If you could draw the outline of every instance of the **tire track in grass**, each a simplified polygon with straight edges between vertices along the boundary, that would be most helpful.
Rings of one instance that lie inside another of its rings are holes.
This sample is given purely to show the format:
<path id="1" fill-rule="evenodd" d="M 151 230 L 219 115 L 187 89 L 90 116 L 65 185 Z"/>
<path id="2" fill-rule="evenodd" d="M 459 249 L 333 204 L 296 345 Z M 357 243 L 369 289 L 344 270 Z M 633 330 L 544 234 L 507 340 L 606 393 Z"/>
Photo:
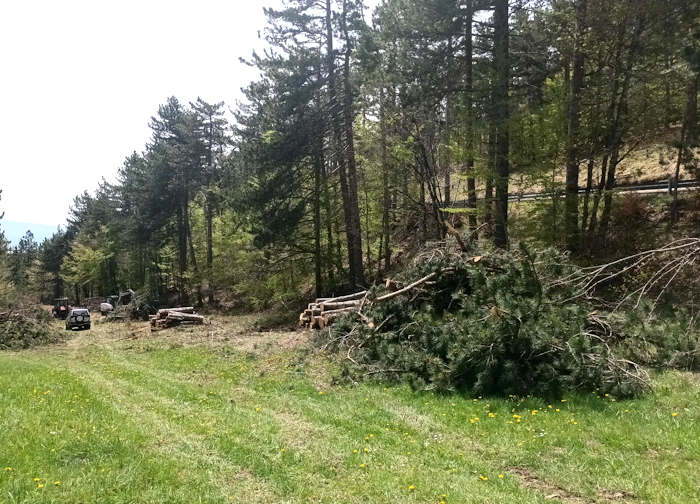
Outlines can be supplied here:
<path id="1" fill-rule="evenodd" d="M 465 466 L 465 459 L 458 459 L 457 452 L 444 459 L 445 453 L 432 453 L 428 458 L 432 467 L 427 474 L 424 467 L 414 466 L 418 459 L 402 452 L 400 432 L 391 442 L 388 450 L 375 454 L 375 472 L 379 464 L 385 474 L 374 486 L 358 485 L 358 478 L 363 479 L 358 460 L 349 448 L 343 452 L 338 451 L 337 446 L 357 446 L 362 449 L 362 437 L 356 431 L 360 422 L 371 426 L 378 421 L 396 426 L 401 431 L 419 426 L 427 433 L 438 428 L 439 424 L 393 400 L 392 411 L 368 409 L 357 393 L 348 391 L 346 396 L 355 399 L 350 403 L 345 402 L 333 406 L 319 417 L 318 398 L 303 386 L 290 393 L 288 384 L 280 382 L 279 386 L 268 384 L 263 393 L 255 392 L 261 404 L 275 404 L 274 409 L 263 407 L 263 413 L 272 415 L 279 429 L 280 446 L 298 447 L 283 455 L 291 464 L 284 469 L 294 481 L 296 488 L 314 488 L 310 495 L 335 502 L 360 502 L 369 497 L 381 498 L 405 491 L 406 481 L 421 482 L 421 487 L 427 487 L 432 474 L 444 481 L 443 489 L 449 487 L 456 491 L 473 481 L 476 466 L 457 472 L 456 467 Z M 136 363 L 119 355 L 113 355 L 119 364 L 138 374 L 145 373 L 163 392 L 174 391 L 187 396 L 194 387 L 196 394 L 205 393 L 189 382 L 188 376 L 166 370 L 156 370 L 143 361 Z M 357 405 L 364 407 L 367 423 L 357 416 Z M 310 412 L 315 418 L 311 421 L 304 420 Z M 245 411 L 252 411 L 252 404 Z M 298 430 L 299 425 L 306 427 Z M 289 422 L 291 416 L 295 421 Z"/>
<path id="2" fill-rule="evenodd" d="M 154 441 L 148 449 L 157 453 L 161 453 L 179 461 L 187 461 L 187 466 L 181 467 L 181 472 L 188 478 L 204 478 L 209 485 L 223 500 L 231 496 L 245 496 L 246 502 L 284 502 L 283 498 L 269 487 L 265 481 L 255 476 L 244 467 L 232 461 L 230 457 L 223 456 L 199 435 L 187 431 L 173 419 L 156 410 L 154 403 L 167 399 L 154 393 L 145 392 L 143 388 L 122 378 L 110 378 L 88 363 L 73 364 L 66 370 L 109 392 L 115 409 L 138 425 L 142 432 Z M 169 400 L 168 408 L 172 414 L 179 409 L 190 409 L 188 404 Z"/>

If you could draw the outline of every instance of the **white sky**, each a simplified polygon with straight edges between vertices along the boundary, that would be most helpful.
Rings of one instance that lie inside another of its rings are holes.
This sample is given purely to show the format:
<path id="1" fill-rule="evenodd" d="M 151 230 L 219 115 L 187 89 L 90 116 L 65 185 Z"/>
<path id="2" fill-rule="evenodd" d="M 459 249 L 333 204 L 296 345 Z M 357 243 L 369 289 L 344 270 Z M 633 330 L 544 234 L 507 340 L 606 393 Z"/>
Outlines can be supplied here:
<path id="1" fill-rule="evenodd" d="M 239 57 L 249 57 L 253 49 L 263 47 L 257 33 L 264 28 L 263 6 L 279 6 L 279 0 L 0 0 L 0 213 L 5 210 L 5 220 L 55 225 L 63 223 L 74 196 L 85 189 L 93 191 L 102 177 L 112 180 L 125 157 L 134 151 L 141 151 L 150 137 L 148 122 L 168 96 L 174 95 L 184 103 L 199 96 L 210 102 L 225 101 L 231 108 L 241 96 L 240 89 L 256 77 L 255 70 L 239 63 Z"/>

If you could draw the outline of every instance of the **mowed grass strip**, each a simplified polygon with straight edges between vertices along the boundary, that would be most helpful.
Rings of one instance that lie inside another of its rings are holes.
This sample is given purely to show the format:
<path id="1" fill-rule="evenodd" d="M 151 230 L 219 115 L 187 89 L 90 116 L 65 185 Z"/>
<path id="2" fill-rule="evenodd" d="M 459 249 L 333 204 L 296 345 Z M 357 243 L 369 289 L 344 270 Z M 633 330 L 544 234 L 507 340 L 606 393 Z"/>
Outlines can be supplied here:
<path id="1" fill-rule="evenodd" d="M 314 358 L 300 364 L 294 350 L 279 350 L 256 356 L 225 347 L 170 345 L 165 337 L 140 345 L 101 344 L 99 330 L 89 347 L 64 348 L 0 355 L 0 502 L 330 502 L 608 502 L 695 502 L 700 488 L 700 431 L 700 384 L 692 373 L 667 373 L 656 377 L 654 394 L 630 402 L 592 395 L 575 395 L 553 402 L 532 398 L 489 399 L 415 392 L 404 386 L 389 388 L 378 383 L 330 388 L 324 359 Z"/>

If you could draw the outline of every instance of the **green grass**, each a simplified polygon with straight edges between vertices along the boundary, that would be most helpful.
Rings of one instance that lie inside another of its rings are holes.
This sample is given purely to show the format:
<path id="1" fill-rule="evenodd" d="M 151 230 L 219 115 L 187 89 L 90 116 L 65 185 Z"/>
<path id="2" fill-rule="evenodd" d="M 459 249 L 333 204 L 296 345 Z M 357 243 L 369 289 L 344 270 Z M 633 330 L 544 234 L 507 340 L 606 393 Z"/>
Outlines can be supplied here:
<path id="1" fill-rule="evenodd" d="M 320 356 L 301 361 L 296 350 L 273 342 L 295 340 L 292 334 L 249 335 L 221 320 L 217 330 L 163 332 L 156 336 L 133 331 L 135 326 L 96 324 L 92 333 L 82 333 L 66 345 L 17 353 L 0 353 L 0 503 L 40 503 L 352 502 L 414 502 L 445 503 L 613 502 L 696 502 L 700 485 L 700 380 L 693 374 L 671 373 L 656 376 L 653 394 L 635 401 L 620 401 L 593 395 L 571 395 L 563 402 L 550 403 L 534 398 L 487 399 L 413 392 L 407 386 L 388 387 L 378 384 L 338 387 L 329 385 L 328 366 Z"/>

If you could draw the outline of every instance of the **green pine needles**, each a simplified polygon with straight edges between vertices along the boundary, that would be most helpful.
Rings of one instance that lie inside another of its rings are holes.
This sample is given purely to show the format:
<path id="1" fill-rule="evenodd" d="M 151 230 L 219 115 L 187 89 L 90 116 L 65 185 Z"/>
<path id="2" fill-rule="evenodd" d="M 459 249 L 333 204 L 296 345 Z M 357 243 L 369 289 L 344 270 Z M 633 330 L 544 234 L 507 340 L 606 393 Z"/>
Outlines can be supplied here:
<path id="1" fill-rule="evenodd" d="M 436 276 L 421 287 L 381 303 L 372 303 L 385 289 L 375 287 L 368 296 L 361 315 L 353 314 L 344 318 L 319 336 L 325 348 L 337 351 L 344 357 L 342 377 L 353 380 L 373 377 L 410 381 L 415 388 L 466 392 L 486 395 L 533 394 L 554 397 L 571 390 L 597 390 L 620 397 L 638 394 L 647 386 L 648 378 L 642 367 L 615 355 L 613 341 L 618 337 L 606 320 L 589 301 L 576 296 L 572 287 L 554 285 L 556 279 L 566 276 L 573 268 L 564 255 L 551 249 L 530 251 L 522 245 L 517 252 L 492 251 L 473 258 L 436 249 L 422 255 L 401 275 L 409 282 L 435 271 Z"/>

